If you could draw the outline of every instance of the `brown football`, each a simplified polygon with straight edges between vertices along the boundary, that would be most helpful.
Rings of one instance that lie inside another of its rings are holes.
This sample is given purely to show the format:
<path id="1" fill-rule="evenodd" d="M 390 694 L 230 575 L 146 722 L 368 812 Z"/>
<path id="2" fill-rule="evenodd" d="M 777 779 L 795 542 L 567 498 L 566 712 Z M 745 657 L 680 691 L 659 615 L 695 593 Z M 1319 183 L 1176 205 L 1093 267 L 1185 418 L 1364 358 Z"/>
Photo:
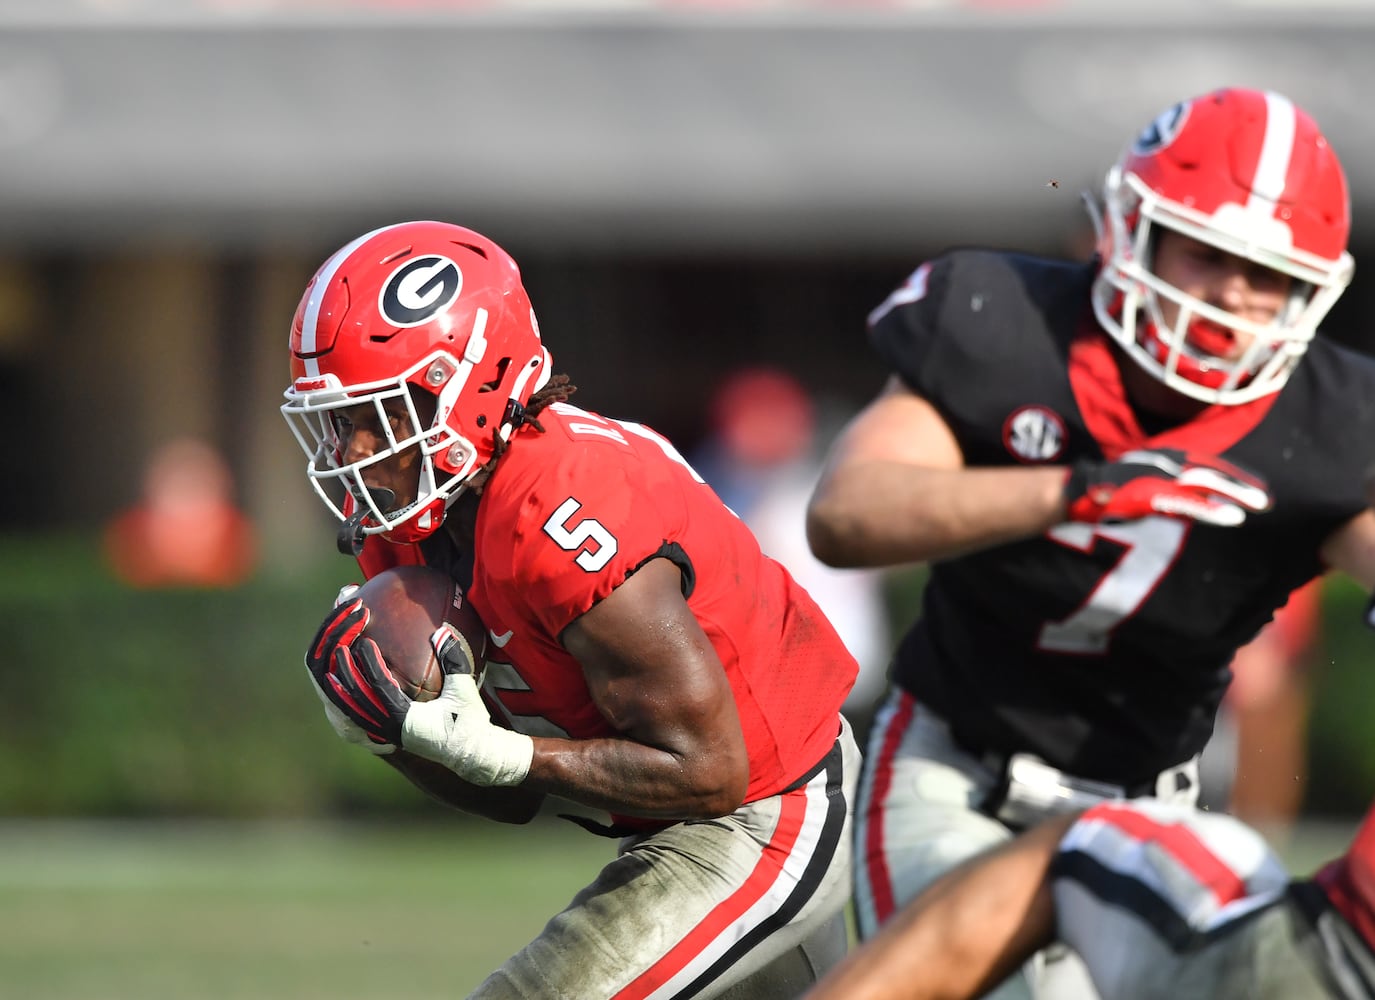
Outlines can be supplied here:
<path id="1" fill-rule="evenodd" d="M 430 644 L 430 635 L 446 620 L 466 639 L 472 653 L 474 670 L 480 674 L 485 661 L 486 629 L 456 582 L 443 572 L 424 565 L 394 567 L 377 574 L 363 584 L 356 595 L 369 611 L 369 623 L 362 634 L 376 642 L 387 665 L 407 695 L 417 701 L 429 701 L 439 694 L 443 681 L 442 670 Z"/>

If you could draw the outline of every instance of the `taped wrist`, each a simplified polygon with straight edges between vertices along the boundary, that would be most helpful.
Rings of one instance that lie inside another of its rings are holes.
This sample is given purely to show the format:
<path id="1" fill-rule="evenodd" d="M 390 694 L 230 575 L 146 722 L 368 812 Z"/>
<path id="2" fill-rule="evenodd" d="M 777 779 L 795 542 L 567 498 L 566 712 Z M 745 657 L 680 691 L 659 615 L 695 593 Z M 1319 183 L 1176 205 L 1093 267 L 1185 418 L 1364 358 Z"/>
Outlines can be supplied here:
<path id="1" fill-rule="evenodd" d="M 466 780 L 476 785 L 509 787 L 521 784 L 528 775 L 533 757 L 533 740 L 529 736 L 489 724 L 479 740 L 474 740 L 443 763 Z"/>
<path id="2" fill-rule="evenodd" d="M 403 727 L 402 745 L 405 749 L 443 765 L 465 780 L 482 786 L 511 786 L 521 784 L 528 774 L 533 756 L 533 740 L 528 736 L 494 725 L 482 703 L 473 677 L 467 673 L 447 676 L 441 695 L 433 701 L 412 704 L 407 712 Z"/>

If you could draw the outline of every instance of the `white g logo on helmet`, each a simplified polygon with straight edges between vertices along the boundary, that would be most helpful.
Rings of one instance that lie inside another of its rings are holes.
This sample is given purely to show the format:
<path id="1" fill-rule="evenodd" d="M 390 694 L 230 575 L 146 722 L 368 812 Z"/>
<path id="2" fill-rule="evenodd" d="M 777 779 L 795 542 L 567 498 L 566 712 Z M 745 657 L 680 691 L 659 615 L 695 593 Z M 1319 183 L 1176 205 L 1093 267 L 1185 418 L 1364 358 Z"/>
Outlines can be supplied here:
<path id="1" fill-rule="evenodd" d="M 1135 155 L 1145 155 L 1162 149 L 1170 144 L 1183 128 L 1188 115 L 1189 102 L 1182 102 L 1175 105 L 1160 114 L 1138 135 L 1131 148 Z"/>
<path id="2" fill-rule="evenodd" d="M 389 323 L 397 327 L 411 327 L 421 325 L 448 308 L 459 296 L 462 286 L 462 274 L 455 262 L 444 256 L 427 255 L 408 261 L 392 273 L 383 284 L 378 301 L 379 314 Z"/>

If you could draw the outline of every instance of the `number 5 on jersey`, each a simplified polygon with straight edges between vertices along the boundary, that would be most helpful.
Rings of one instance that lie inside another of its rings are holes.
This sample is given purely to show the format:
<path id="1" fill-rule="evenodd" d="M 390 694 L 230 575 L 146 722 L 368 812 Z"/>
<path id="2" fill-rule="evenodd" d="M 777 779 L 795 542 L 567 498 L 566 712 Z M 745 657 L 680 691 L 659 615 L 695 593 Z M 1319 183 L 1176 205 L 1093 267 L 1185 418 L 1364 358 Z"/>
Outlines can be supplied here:
<path id="1" fill-rule="evenodd" d="M 618 550 L 617 540 L 606 527 L 594 518 L 586 517 L 573 520 L 582 506 L 575 498 L 569 497 L 554 512 L 543 526 L 544 532 L 559 546 L 566 551 L 579 553 L 574 560 L 586 572 L 596 572 L 604 568 Z"/>

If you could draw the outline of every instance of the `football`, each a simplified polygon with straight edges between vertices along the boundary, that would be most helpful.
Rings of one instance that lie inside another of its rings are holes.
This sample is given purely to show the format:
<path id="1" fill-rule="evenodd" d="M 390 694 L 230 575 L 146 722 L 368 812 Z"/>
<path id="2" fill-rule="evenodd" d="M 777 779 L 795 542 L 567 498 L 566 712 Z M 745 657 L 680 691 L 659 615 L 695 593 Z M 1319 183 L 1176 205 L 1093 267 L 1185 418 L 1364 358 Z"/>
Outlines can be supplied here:
<path id="1" fill-rule="evenodd" d="M 369 622 L 362 634 L 376 642 L 386 663 L 404 692 L 415 701 L 429 701 L 439 694 L 443 681 L 443 672 L 430 644 L 430 636 L 445 620 L 465 638 L 472 654 L 474 672 L 480 675 L 485 661 L 486 629 L 457 583 L 442 571 L 424 565 L 409 565 L 385 570 L 365 582 L 355 595 L 369 611 Z"/>

